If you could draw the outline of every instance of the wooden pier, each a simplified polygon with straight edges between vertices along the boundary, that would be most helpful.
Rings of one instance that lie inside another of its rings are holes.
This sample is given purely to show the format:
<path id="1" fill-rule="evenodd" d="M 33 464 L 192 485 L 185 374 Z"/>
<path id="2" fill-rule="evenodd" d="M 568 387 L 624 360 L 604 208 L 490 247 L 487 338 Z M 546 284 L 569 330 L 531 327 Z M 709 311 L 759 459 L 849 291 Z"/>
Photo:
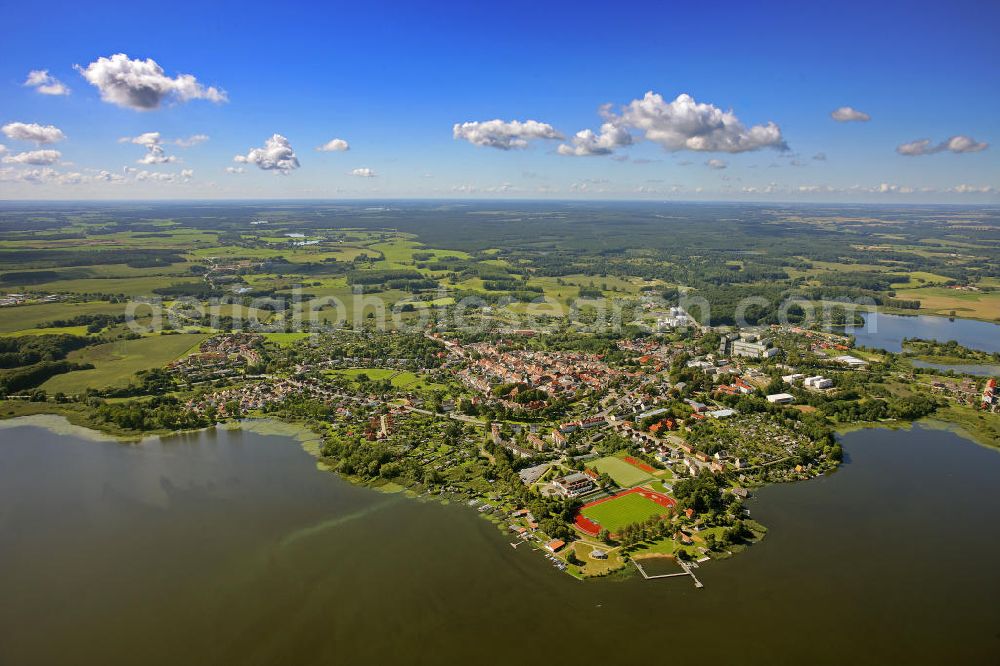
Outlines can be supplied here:
<path id="1" fill-rule="evenodd" d="M 676 560 L 683 570 L 683 572 L 654 575 L 649 575 L 643 568 L 638 560 L 632 559 L 633 562 L 637 569 L 644 578 L 648 580 L 661 579 L 665 578 L 689 576 L 693 579 L 696 588 L 703 588 L 704 586 L 697 578 L 693 572 L 692 567 L 680 559 Z"/>

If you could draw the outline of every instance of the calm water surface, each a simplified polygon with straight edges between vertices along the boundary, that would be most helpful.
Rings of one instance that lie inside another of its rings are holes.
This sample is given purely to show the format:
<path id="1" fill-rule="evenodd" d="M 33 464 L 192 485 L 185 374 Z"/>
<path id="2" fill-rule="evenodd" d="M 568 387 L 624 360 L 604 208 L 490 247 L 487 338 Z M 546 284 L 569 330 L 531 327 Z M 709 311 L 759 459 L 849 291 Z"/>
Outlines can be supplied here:
<path id="1" fill-rule="evenodd" d="M 467 507 L 416 501 L 354 487 L 317 468 L 294 440 L 237 431 L 215 431 L 135 445 L 80 440 L 32 426 L 0 429 L 0 664 L 120 664 L 607 663 L 695 660 L 699 663 L 1000 664 L 1000 492 L 1000 454 L 941 431 L 863 431 L 844 438 L 849 463 L 823 480 L 765 488 L 753 502 L 754 515 L 772 530 L 766 540 L 730 561 L 707 563 L 697 574 L 707 587 L 697 591 L 686 579 L 579 582 L 557 572 L 537 553 L 511 549 L 505 536 Z"/>
<path id="2" fill-rule="evenodd" d="M 945 372 L 952 371 L 977 376 L 1000 376 L 1000 366 L 976 364 L 945 364 L 928 362 L 917 359 L 912 359 L 911 362 L 914 367 L 938 369 Z"/>
<path id="3" fill-rule="evenodd" d="M 917 338 L 937 340 L 943 342 L 954 340 L 967 347 L 992 353 L 1000 351 L 1000 325 L 981 321 L 922 315 L 916 316 L 904 316 L 879 313 L 864 313 L 865 327 L 846 328 L 846 333 L 855 335 L 858 345 L 894 352 L 901 352 L 903 338 Z"/>

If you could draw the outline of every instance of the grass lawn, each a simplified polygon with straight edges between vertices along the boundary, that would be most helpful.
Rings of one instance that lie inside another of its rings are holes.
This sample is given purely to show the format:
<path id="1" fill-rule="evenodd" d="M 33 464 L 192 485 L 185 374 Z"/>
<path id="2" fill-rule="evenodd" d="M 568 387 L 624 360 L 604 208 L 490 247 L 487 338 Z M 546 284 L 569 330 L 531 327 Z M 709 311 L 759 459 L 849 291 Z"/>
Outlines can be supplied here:
<path id="1" fill-rule="evenodd" d="M 602 544 L 598 547 L 607 553 L 606 559 L 595 559 L 590 557 L 590 554 L 596 547 L 584 541 L 578 541 L 571 545 L 577 558 L 585 564 L 579 567 L 580 573 L 585 576 L 600 576 L 624 567 L 624 563 L 618 550 L 610 548 Z"/>
<path id="2" fill-rule="evenodd" d="M 88 362 L 95 365 L 94 369 L 77 371 L 55 376 L 41 386 L 49 393 L 62 392 L 70 394 L 81 393 L 88 387 L 98 388 L 127 385 L 137 371 L 161 367 L 193 350 L 203 340 L 210 336 L 206 334 L 180 334 L 176 335 L 152 336 L 136 340 L 114 342 L 78 350 L 70 353 L 67 360 L 83 363 Z"/>
<path id="3" fill-rule="evenodd" d="M 665 494 L 669 494 L 671 491 L 667 486 L 662 480 L 655 480 L 649 484 L 649 487 L 655 491 Z"/>
<path id="4" fill-rule="evenodd" d="M 601 473 L 608 473 L 618 485 L 625 488 L 635 486 L 653 479 L 651 475 L 615 456 L 607 456 L 596 460 L 590 463 L 589 466 Z"/>
<path id="5" fill-rule="evenodd" d="M 266 340 L 276 343 L 281 346 L 290 346 L 299 341 L 308 338 L 312 334 L 304 332 L 292 332 L 290 333 L 280 332 L 278 333 L 264 333 L 263 335 Z"/>
<path id="6" fill-rule="evenodd" d="M 586 508 L 582 510 L 583 515 L 613 533 L 625 525 L 644 521 L 651 516 L 664 514 L 667 509 L 637 493 L 633 493 Z"/>
<path id="7" fill-rule="evenodd" d="M 637 559 L 642 559 L 643 556 L 658 555 L 670 555 L 677 551 L 678 545 L 672 538 L 664 538 L 651 543 L 642 545 L 633 551 L 632 556 Z"/>
<path id="8" fill-rule="evenodd" d="M 428 381 L 424 376 L 408 371 L 380 368 L 351 368 L 340 370 L 332 370 L 326 371 L 326 375 L 344 377 L 354 382 L 362 374 L 367 376 L 369 380 L 375 381 L 389 379 L 394 388 L 411 391 L 436 390 L 447 390 L 447 385 Z"/>

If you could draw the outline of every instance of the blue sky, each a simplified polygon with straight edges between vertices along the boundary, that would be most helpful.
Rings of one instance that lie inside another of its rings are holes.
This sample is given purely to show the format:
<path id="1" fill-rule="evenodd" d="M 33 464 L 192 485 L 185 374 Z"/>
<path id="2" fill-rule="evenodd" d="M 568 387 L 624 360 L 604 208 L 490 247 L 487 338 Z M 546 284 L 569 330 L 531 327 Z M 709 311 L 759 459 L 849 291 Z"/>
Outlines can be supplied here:
<path id="1" fill-rule="evenodd" d="M 1000 43 L 998 3 L 667 3 L 408 3 L 331 3 L 318 8 L 294 3 L 46 3 L 5 3 L 0 55 L 1 199 L 81 198 L 408 197 L 611 198 L 995 203 L 1000 201 Z M 863 114 L 843 123 L 833 119 L 830 112 L 845 106 Z M 337 137 L 350 149 L 320 153 L 315 148 Z M 589 128 L 596 143 L 573 142 L 574 134 Z M 176 140 L 205 136 L 200 144 L 183 148 Z M 644 106 L 639 103 L 650 90 L 660 96 Z M 265 142 L 276 134 L 284 138 L 267 151 Z M 127 87 L 154 86 L 151 95 Z M 455 136 L 455 123 L 473 124 Z M 533 129 L 511 123 L 536 120 Z"/>

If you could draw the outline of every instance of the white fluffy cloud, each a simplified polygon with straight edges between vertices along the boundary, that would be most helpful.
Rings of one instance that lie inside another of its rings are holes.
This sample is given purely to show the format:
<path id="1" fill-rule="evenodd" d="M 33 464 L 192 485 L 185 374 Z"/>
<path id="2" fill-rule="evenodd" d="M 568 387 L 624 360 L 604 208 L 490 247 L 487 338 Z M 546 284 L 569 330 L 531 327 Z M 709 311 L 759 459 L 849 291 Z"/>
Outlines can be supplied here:
<path id="1" fill-rule="evenodd" d="M 718 170 L 725 169 L 728 167 L 728 163 L 724 160 L 720 159 L 711 159 L 707 160 L 705 164 L 710 168 Z"/>
<path id="2" fill-rule="evenodd" d="M 39 165 L 51 165 L 56 163 L 61 159 L 61 155 L 60 151 L 49 149 L 30 151 L 4 157 L 2 162 L 12 164 Z"/>
<path id="3" fill-rule="evenodd" d="M 172 163 L 179 160 L 175 156 L 166 154 L 165 150 L 162 144 L 162 138 L 160 132 L 147 132 L 134 137 L 122 137 L 118 142 L 126 142 L 144 146 L 147 152 L 137 163 L 147 165 Z"/>
<path id="4" fill-rule="evenodd" d="M 930 139 L 921 139 L 899 145 L 896 150 L 899 154 L 907 156 L 919 156 L 948 151 L 955 153 L 964 153 L 979 152 L 988 148 L 989 144 L 984 142 L 979 142 L 971 137 L 963 135 L 955 135 L 937 144 L 933 144 Z"/>
<path id="5" fill-rule="evenodd" d="M 370 178 L 376 177 L 377 175 L 373 169 L 365 167 L 361 168 L 356 168 L 351 171 L 351 175 L 359 177 Z"/>
<path id="6" fill-rule="evenodd" d="M 641 131 L 646 139 L 658 143 L 670 151 L 690 150 L 695 151 L 738 153 L 766 148 L 788 149 L 779 127 L 772 122 L 747 128 L 732 111 L 723 111 L 714 105 L 696 102 L 690 95 L 682 94 L 671 102 L 666 102 L 662 96 L 650 91 L 641 99 L 637 99 L 625 106 L 620 117 L 621 123 Z"/>
<path id="7" fill-rule="evenodd" d="M 33 70 L 29 72 L 23 86 L 35 88 L 38 93 L 46 95 L 67 95 L 71 92 L 67 86 L 57 79 L 49 74 L 48 70 Z"/>
<path id="8" fill-rule="evenodd" d="M 572 139 L 572 145 L 561 144 L 558 149 L 559 154 L 577 156 L 609 155 L 617 148 L 633 144 L 633 137 L 626 128 L 610 121 L 603 124 L 600 129 L 600 133 L 596 133 L 589 129 L 585 129 L 576 133 Z"/>
<path id="9" fill-rule="evenodd" d="M 960 184 L 951 188 L 947 191 L 963 194 L 989 194 L 996 193 L 998 189 L 991 186 L 977 186 L 966 184 Z"/>
<path id="10" fill-rule="evenodd" d="M 320 152 L 337 152 L 348 151 L 350 148 L 349 143 L 345 140 L 339 138 L 335 138 L 317 147 L 316 150 Z"/>
<path id="11" fill-rule="evenodd" d="M 4 154 L 7 150 L 6 146 L 2 144 L 0 144 L 0 154 Z"/>
<path id="12" fill-rule="evenodd" d="M 122 184 L 145 183 L 180 184 L 191 182 L 195 171 L 186 168 L 178 173 L 164 173 L 129 167 L 125 167 L 121 173 L 116 173 L 106 170 L 88 170 L 84 173 L 60 171 L 49 167 L 22 169 L 3 167 L 0 171 L 0 182 L 13 182 L 55 186 L 87 184 Z"/>
<path id="13" fill-rule="evenodd" d="M 7 182 L 16 182 L 40 184 L 74 185 L 84 182 L 88 179 L 85 175 L 78 172 L 61 172 L 49 167 L 29 169 L 15 169 L 9 167 L 0 169 L 0 181 Z"/>
<path id="14" fill-rule="evenodd" d="M 253 164 L 263 170 L 273 170 L 286 175 L 301 166 L 288 140 L 280 134 L 275 134 L 265 141 L 264 147 L 251 149 L 246 155 L 238 155 L 233 158 L 235 162 L 243 164 Z"/>
<path id="15" fill-rule="evenodd" d="M 148 182 L 169 183 L 188 182 L 193 176 L 193 170 L 187 169 L 182 170 L 179 174 L 145 170 L 131 167 L 125 167 L 124 172 L 125 178 L 130 178 L 137 182 Z"/>
<path id="16" fill-rule="evenodd" d="M 839 122 L 866 122 L 871 119 L 870 115 L 866 113 L 849 106 L 842 106 L 831 112 L 830 116 L 835 120 Z"/>
<path id="17" fill-rule="evenodd" d="M 521 121 L 504 121 L 495 118 L 494 120 L 457 123 L 453 125 L 453 138 L 465 140 L 475 145 L 495 148 L 503 150 L 520 149 L 526 148 L 530 140 L 541 139 L 551 139 L 556 140 L 565 138 L 550 125 L 533 120 Z"/>
<path id="18" fill-rule="evenodd" d="M 134 137 L 123 137 L 119 139 L 119 143 L 131 143 L 145 146 L 159 144 L 161 143 L 161 134 L 158 132 L 147 132 Z"/>
<path id="19" fill-rule="evenodd" d="M 227 173 L 236 175 L 245 173 L 245 169 L 242 167 L 234 167 L 231 166 L 224 168 Z"/>
<path id="20" fill-rule="evenodd" d="M 105 170 L 101 170 L 92 177 L 95 182 L 100 182 L 119 183 L 124 181 L 124 176 Z"/>
<path id="21" fill-rule="evenodd" d="M 175 99 L 182 102 L 197 99 L 204 99 L 218 103 L 228 101 L 226 93 L 214 87 L 205 87 L 191 74 L 180 74 L 172 78 L 166 75 L 162 67 L 152 59 L 131 59 L 126 54 L 120 53 L 107 57 L 101 57 L 84 68 L 77 64 L 76 68 L 87 81 L 98 89 L 104 101 L 123 107 L 143 111 L 158 108 L 165 99 Z"/>
<path id="22" fill-rule="evenodd" d="M 578 132 L 573 138 L 573 145 L 562 144 L 559 148 L 559 154 L 580 156 L 612 154 L 615 149 L 635 143 L 635 138 L 630 130 L 638 131 L 642 138 L 659 144 L 668 151 L 691 151 L 737 153 L 769 148 L 788 150 L 780 129 L 774 122 L 746 127 L 732 111 L 724 111 L 711 104 L 696 102 L 690 95 L 682 94 L 672 101 L 667 101 L 659 94 L 649 91 L 640 99 L 633 100 L 622 108 L 620 115 L 613 113 L 608 104 L 601 108 L 601 115 L 606 119 L 598 134 L 589 129 Z"/>
<path id="23" fill-rule="evenodd" d="M 150 144 L 146 146 L 148 152 L 140 159 L 136 163 L 147 165 L 172 163 L 177 161 L 176 156 L 166 154 L 162 145 L 158 144 Z"/>
<path id="24" fill-rule="evenodd" d="M 175 144 L 183 148 L 190 148 L 199 145 L 208 141 L 210 137 L 204 134 L 196 134 L 185 138 L 181 138 L 174 140 Z"/>
<path id="25" fill-rule="evenodd" d="M 11 139 L 23 141 L 31 141 L 40 144 L 46 144 L 53 143 L 66 139 L 65 134 L 57 127 L 50 125 L 45 126 L 35 123 L 12 122 L 7 124 L 0 128 L 7 137 Z"/>

